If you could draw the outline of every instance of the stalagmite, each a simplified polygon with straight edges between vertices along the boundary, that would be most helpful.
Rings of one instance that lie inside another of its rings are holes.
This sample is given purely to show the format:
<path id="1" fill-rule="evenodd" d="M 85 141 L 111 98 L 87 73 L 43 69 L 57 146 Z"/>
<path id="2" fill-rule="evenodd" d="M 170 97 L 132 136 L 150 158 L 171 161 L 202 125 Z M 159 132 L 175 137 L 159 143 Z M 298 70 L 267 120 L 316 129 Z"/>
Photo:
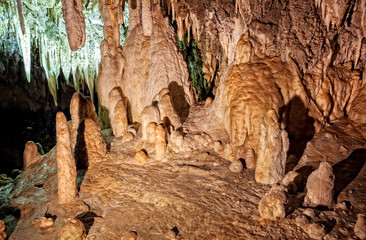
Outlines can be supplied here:
<path id="1" fill-rule="evenodd" d="M 140 24 L 141 20 L 140 15 L 141 17 L 141 0 L 130 0 L 132 1 L 128 1 L 129 7 L 129 22 L 130 30 L 132 30 L 138 26 Z"/>
<path id="2" fill-rule="evenodd" d="M 91 164 L 99 162 L 103 159 L 107 152 L 106 144 L 103 139 L 103 136 L 101 135 L 100 126 L 95 123 L 92 119 L 87 118 L 82 120 L 79 126 L 78 131 L 77 142 L 75 148 L 75 156 L 78 167 L 87 168 Z"/>
<path id="3" fill-rule="evenodd" d="M 78 92 L 75 92 L 71 100 L 70 107 L 71 120 L 70 131 L 72 141 L 71 144 L 72 149 L 76 148 L 75 147 L 78 128 L 81 121 L 85 118 L 89 118 L 93 120 L 99 127 L 99 122 L 92 99 L 90 97 L 86 97 L 82 94 Z"/>
<path id="4" fill-rule="evenodd" d="M 234 161 L 230 164 L 229 169 L 232 172 L 239 173 L 243 171 L 244 167 L 241 161 L 242 160 L 236 160 Z"/>
<path id="5" fill-rule="evenodd" d="M 165 121 L 168 120 L 170 124 L 177 128 L 181 125 L 181 121 L 173 106 L 171 101 L 171 97 L 169 93 L 167 93 L 162 96 L 158 104 L 158 106 L 160 113 L 160 118 Z"/>
<path id="6" fill-rule="evenodd" d="M 70 48 L 72 51 L 76 51 L 79 46 L 84 47 L 86 39 L 85 24 L 85 20 L 82 12 L 83 4 L 82 0 L 62 0 L 62 7 L 63 17 L 65 21 L 66 29 L 67 34 Z"/>
<path id="7" fill-rule="evenodd" d="M 165 155 L 166 141 L 166 134 L 164 128 L 160 123 L 156 128 L 155 139 L 155 152 L 156 160 L 160 160 L 159 161 L 163 160 Z"/>
<path id="8" fill-rule="evenodd" d="M 158 123 L 160 120 L 160 112 L 158 108 L 155 106 L 152 105 L 145 107 L 141 114 L 141 127 L 143 136 L 143 140 L 144 138 L 146 140 L 148 136 L 147 133 L 147 127 L 149 123 L 153 122 Z"/>
<path id="9" fill-rule="evenodd" d="M 151 122 L 147 125 L 146 130 L 147 142 L 151 144 L 151 143 L 155 143 L 155 139 L 156 133 L 157 123 L 155 122 Z"/>
<path id="10" fill-rule="evenodd" d="M 333 190 L 335 178 L 333 171 L 332 166 L 329 162 L 324 161 L 320 163 L 319 168 L 310 174 L 307 181 L 306 186 L 307 192 L 306 196 L 304 200 L 304 205 L 313 207 L 320 206 L 324 206 L 331 207 L 333 203 Z"/>
<path id="11" fill-rule="evenodd" d="M 366 218 L 364 214 L 358 214 L 358 216 L 354 230 L 354 231 L 356 235 L 359 239 L 364 240 L 366 239 Z"/>
<path id="12" fill-rule="evenodd" d="M 17 6 L 19 19 L 21 27 L 22 34 L 24 35 L 25 33 L 25 24 L 24 20 L 23 11 L 22 0 L 17 0 L 16 3 L 17 1 Z"/>
<path id="13" fill-rule="evenodd" d="M 66 117 L 62 112 L 58 112 L 56 118 L 56 133 L 57 141 L 56 148 L 57 152 L 56 156 L 57 162 L 57 173 L 58 199 L 60 204 L 65 204 L 71 202 L 75 197 L 77 193 L 76 179 L 77 175 L 74 157 L 71 146 L 71 141 L 70 132 Z"/>
<path id="14" fill-rule="evenodd" d="M 134 159 L 135 163 L 135 164 L 140 165 L 144 165 L 146 162 L 148 158 L 148 157 L 145 151 L 143 150 L 141 150 L 137 152 Z"/>
<path id="15" fill-rule="evenodd" d="M 25 146 L 25 149 L 23 155 L 23 167 L 26 168 L 35 163 L 39 161 L 41 156 L 39 152 L 38 153 L 38 148 L 36 144 L 34 142 L 30 141 L 28 141 Z"/>
<path id="16" fill-rule="evenodd" d="M 117 137 L 122 137 L 125 133 L 128 127 L 127 114 L 126 108 L 123 101 L 121 100 L 116 103 L 114 110 L 114 117 L 115 118 L 111 119 L 111 123 L 113 131 L 114 136 Z"/>
<path id="17" fill-rule="evenodd" d="M 143 32 L 145 36 L 151 36 L 152 32 L 152 28 L 153 26 L 152 22 L 151 9 L 151 0 L 142 0 L 142 22 Z"/>
<path id="18" fill-rule="evenodd" d="M 259 143 L 258 152 L 257 163 L 256 167 L 255 174 L 256 181 L 261 183 L 268 184 L 273 184 L 278 182 L 282 180 L 285 175 L 286 156 L 289 148 L 289 141 L 288 136 L 286 130 L 281 130 L 280 125 L 278 121 L 278 116 L 274 110 L 269 110 L 264 117 L 261 126 Z"/>
<path id="19" fill-rule="evenodd" d="M 105 108 L 110 111 L 113 111 L 114 107 L 110 107 L 109 100 L 109 94 L 114 88 L 118 88 L 119 82 L 122 78 L 125 61 L 121 51 L 112 46 L 109 46 L 107 40 L 103 40 L 101 44 L 101 54 L 102 58 L 100 66 L 100 70 L 97 81 L 98 98 L 99 96 L 101 106 Z"/>
<path id="20" fill-rule="evenodd" d="M 0 240 L 5 240 L 7 236 L 5 229 L 5 225 L 4 221 L 0 220 Z"/>
<path id="21" fill-rule="evenodd" d="M 259 203 L 259 212 L 261 217 L 266 219 L 273 220 L 277 220 L 285 217 L 288 210 L 289 204 L 287 193 L 285 187 L 280 185 L 274 185 L 268 193 L 263 197 Z"/>
<path id="22" fill-rule="evenodd" d="M 83 222 L 77 219 L 69 219 L 63 227 L 62 227 L 60 235 L 60 240 L 68 240 L 72 239 L 77 240 L 85 240 L 86 238 L 86 230 L 84 225 Z"/>

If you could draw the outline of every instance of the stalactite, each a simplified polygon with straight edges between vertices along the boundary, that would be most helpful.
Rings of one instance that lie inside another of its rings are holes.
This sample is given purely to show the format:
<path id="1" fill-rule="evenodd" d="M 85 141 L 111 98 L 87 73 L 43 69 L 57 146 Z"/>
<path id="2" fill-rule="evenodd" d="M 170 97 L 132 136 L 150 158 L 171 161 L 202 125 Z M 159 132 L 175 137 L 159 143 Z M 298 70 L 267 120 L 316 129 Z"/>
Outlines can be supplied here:
<path id="1" fill-rule="evenodd" d="M 84 47 L 86 39 L 85 24 L 85 20 L 82 11 L 83 5 L 81 0 L 62 0 L 62 4 L 63 6 L 62 11 L 66 26 L 66 30 L 68 37 L 69 44 L 72 51 L 76 51 L 79 46 Z"/>
<path id="2" fill-rule="evenodd" d="M 22 0 L 18 0 L 16 1 L 17 3 L 18 14 L 19 18 L 21 27 L 22 34 L 24 35 L 26 31 L 25 28 L 24 16 L 23 15 Z"/>

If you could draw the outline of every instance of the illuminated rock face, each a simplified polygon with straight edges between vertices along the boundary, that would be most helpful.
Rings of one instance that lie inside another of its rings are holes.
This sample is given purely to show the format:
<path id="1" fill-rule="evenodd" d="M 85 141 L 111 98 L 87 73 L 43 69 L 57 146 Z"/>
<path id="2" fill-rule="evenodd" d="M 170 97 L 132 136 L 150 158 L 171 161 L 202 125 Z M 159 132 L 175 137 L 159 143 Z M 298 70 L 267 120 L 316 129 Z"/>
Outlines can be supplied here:
<path id="1" fill-rule="evenodd" d="M 56 135 L 57 141 L 56 150 L 57 168 L 58 196 L 58 200 L 60 204 L 65 204 L 71 202 L 75 197 L 77 193 L 76 180 L 77 175 L 75 161 L 71 145 L 72 144 L 69 127 L 65 116 L 62 112 L 58 112 L 56 118 Z"/>
<path id="2" fill-rule="evenodd" d="M 62 11 L 65 22 L 67 34 L 70 48 L 72 51 L 76 51 L 79 46 L 84 47 L 86 39 L 85 24 L 85 20 L 82 12 L 83 6 L 83 2 L 80 0 L 63 0 L 62 3 L 63 7 Z"/>

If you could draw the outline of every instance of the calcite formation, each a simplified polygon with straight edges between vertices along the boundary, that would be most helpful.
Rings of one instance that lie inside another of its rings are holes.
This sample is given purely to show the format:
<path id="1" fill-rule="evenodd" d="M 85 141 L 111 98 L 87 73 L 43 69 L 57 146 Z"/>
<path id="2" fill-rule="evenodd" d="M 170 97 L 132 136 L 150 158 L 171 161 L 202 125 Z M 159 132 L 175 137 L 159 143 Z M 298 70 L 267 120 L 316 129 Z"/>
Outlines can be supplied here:
<path id="1" fill-rule="evenodd" d="M 300 239 L 365 238 L 365 218 L 363 214 L 366 208 L 364 183 L 365 179 L 366 117 L 364 110 L 366 106 L 365 68 L 366 58 L 365 1 L 325 0 L 284 1 L 254 0 L 219 1 L 173 0 L 169 1 L 129 0 L 129 27 L 125 43 L 121 47 L 119 30 L 122 23 L 125 0 L 99 0 L 99 8 L 103 22 L 104 39 L 101 43 L 101 60 L 97 82 L 99 106 L 98 111 L 101 122 L 110 123 L 111 129 L 106 129 L 108 124 L 100 124 L 92 100 L 77 93 L 73 96 L 70 106 L 71 120 L 69 124 L 62 112 L 57 115 L 57 148 L 41 157 L 36 153 L 34 144 L 29 144 L 24 171 L 16 184 L 14 192 L 14 206 L 21 208 L 22 216 L 14 236 L 20 236 L 22 229 L 38 237 L 42 235 L 29 226 L 32 211 L 45 218 L 35 222 L 34 227 L 44 223 L 44 234 L 54 231 L 64 239 L 72 237 L 98 239 Z M 78 21 L 74 21 L 76 34 L 69 32 L 69 40 L 76 37 L 79 45 L 85 35 Z M 27 198 L 35 191 L 45 204 L 39 206 Z M 197 83 L 209 88 L 207 95 L 198 97 Z M 81 215 L 68 213 L 66 203 L 72 204 L 74 212 L 80 208 Z M 55 198 L 64 206 L 62 211 L 50 204 Z M 46 217 L 46 213 L 58 215 L 53 225 Z M 82 216 L 95 213 L 92 224 Z M 51 176 L 56 173 L 51 164 L 57 161 L 57 180 Z M 74 2 L 70 6 L 78 6 L 77 15 L 82 16 L 79 3 Z M 77 183 L 81 184 L 78 199 L 73 201 L 77 194 Z M 32 173 L 33 169 L 43 173 L 42 178 Z M 66 27 L 71 26 L 69 19 L 65 14 Z M 63 223 L 61 219 L 72 218 Z M 192 63 L 192 57 L 199 62 Z"/>
<path id="2" fill-rule="evenodd" d="M 7 236 L 6 232 L 5 231 L 5 225 L 4 221 L 0 220 L 0 240 L 5 240 Z"/>
<path id="3" fill-rule="evenodd" d="M 70 132 L 66 117 L 62 112 L 58 112 L 56 118 L 56 135 L 57 139 L 56 150 L 57 167 L 58 197 L 59 204 L 63 204 L 71 202 L 75 197 L 77 193 L 76 178 L 77 175 L 75 161 L 71 145 L 72 141 L 71 140 Z"/>
<path id="4" fill-rule="evenodd" d="M 83 119 L 79 126 L 78 132 L 78 136 L 76 145 L 75 150 L 75 156 L 78 167 L 83 168 L 87 168 L 91 164 L 101 162 L 102 158 L 106 155 L 107 151 L 106 145 L 101 134 L 100 128 L 91 118 Z"/>
<path id="5" fill-rule="evenodd" d="M 355 233 L 357 237 L 363 240 L 364 239 L 366 239 L 366 218 L 364 214 L 358 214 L 358 216 L 354 230 Z"/>
<path id="6" fill-rule="evenodd" d="M 165 155 L 166 143 L 166 132 L 163 125 L 161 124 L 160 124 L 156 127 L 155 134 L 155 155 L 157 160 L 164 160 Z"/>
<path id="7" fill-rule="evenodd" d="M 177 50 L 175 33 L 167 18 L 164 18 L 161 12 L 161 7 L 157 4 L 151 5 L 152 25 L 152 34 L 148 38 L 144 34 L 143 27 L 141 24 L 141 1 L 134 1 L 129 3 L 130 9 L 130 29 L 123 48 L 123 54 L 125 61 L 122 77 L 118 83 L 126 97 L 129 99 L 133 121 L 141 122 L 141 112 L 147 106 L 151 105 L 154 97 L 164 88 L 176 88 L 178 93 L 172 96 L 172 102 L 179 103 L 177 107 L 173 105 L 176 109 L 181 108 L 187 103 L 190 104 L 194 103 L 191 87 L 188 78 L 188 73 L 187 68 L 182 56 Z M 178 96 L 183 96 L 183 101 L 177 101 Z M 165 62 L 170 64 L 160 64 Z"/>
<path id="8" fill-rule="evenodd" d="M 289 202 L 286 190 L 283 186 L 279 185 L 274 185 L 268 193 L 260 200 L 259 205 L 259 212 L 262 218 L 263 218 L 271 220 L 278 220 L 285 217 L 287 212 L 288 212 Z"/>
<path id="9" fill-rule="evenodd" d="M 122 137 L 125 133 L 128 127 L 128 119 L 126 106 L 124 101 L 123 100 L 122 94 L 120 88 L 115 87 L 111 90 L 108 95 L 109 117 L 114 136 L 117 137 Z"/>
<path id="10" fill-rule="evenodd" d="M 78 133 L 79 124 L 83 119 L 88 118 L 92 119 L 99 127 L 99 122 L 92 99 L 89 97 L 85 97 L 83 94 L 76 92 L 73 96 L 71 100 L 70 107 L 71 120 L 70 125 L 70 132 L 72 141 L 71 144 L 72 149 L 74 149 L 75 148 L 76 140 Z"/>
<path id="11" fill-rule="evenodd" d="M 310 206 L 314 207 L 319 206 L 324 206 L 331 207 L 333 203 L 333 190 L 335 177 L 332 168 L 331 164 L 325 161 L 320 163 L 319 168 L 310 174 L 307 181 L 306 186 L 307 192 L 304 201 L 304 206 Z"/>
<path id="12" fill-rule="evenodd" d="M 260 135 L 258 151 L 257 162 L 255 173 L 256 181 L 267 184 L 273 184 L 278 182 L 282 180 L 285 175 L 285 169 L 287 152 L 289 148 L 289 144 L 288 135 L 285 130 L 281 130 L 280 125 L 278 121 L 278 117 L 275 111 L 271 109 L 266 114 L 263 118 L 260 131 Z"/>
<path id="13" fill-rule="evenodd" d="M 70 49 L 75 52 L 79 46 L 84 46 L 86 38 L 85 25 L 85 20 L 82 12 L 83 6 L 83 2 L 80 0 L 62 0 L 62 7 L 63 17 L 65 21 L 66 28 Z"/>
<path id="14" fill-rule="evenodd" d="M 148 132 L 147 134 L 148 128 L 147 130 L 148 125 L 152 122 L 157 123 L 160 121 L 160 112 L 158 108 L 155 106 L 151 105 L 144 108 L 141 114 L 141 125 L 143 138 L 146 139 L 148 138 Z"/>
<path id="15" fill-rule="evenodd" d="M 75 239 L 81 240 L 85 240 L 86 238 L 86 232 L 84 224 L 79 220 L 77 219 L 70 219 L 62 228 L 60 236 L 60 240 Z"/>
<path id="16" fill-rule="evenodd" d="M 28 141 L 25 145 L 25 147 L 23 155 L 23 167 L 26 168 L 35 163 L 39 161 L 41 156 L 39 152 L 38 153 L 38 148 L 36 144 L 32 141 Z"/>

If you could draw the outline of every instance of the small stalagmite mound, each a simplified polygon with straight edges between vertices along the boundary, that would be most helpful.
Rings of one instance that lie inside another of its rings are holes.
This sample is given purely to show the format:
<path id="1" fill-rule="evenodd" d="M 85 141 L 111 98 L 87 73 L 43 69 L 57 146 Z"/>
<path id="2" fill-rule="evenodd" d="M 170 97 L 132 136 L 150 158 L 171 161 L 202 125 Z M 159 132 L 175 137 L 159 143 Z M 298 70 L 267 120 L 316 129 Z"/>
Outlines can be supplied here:
<path id="1" fill-rule="evenodd" d="M 137 165 L 143 165 L 147 162 L 148 158 L 148 157 L 145 151 L 143 150 L 141 150 L 137 152 L 135 156 L 134 160 Z"/>
<path id="2" fill-rule="evenodd" d="M 57 170 L 58 190 L 58 199 L 60 204 L 63 204 L 71 202 L 77 194 L 77 188 L 76 181 L 77 175 L 75 161 L 71 146 L 71 139 L 70 132 L 67 120 L 65 116 L 62 112 L 58 112 L 56 116 L 56 137 L 57 141 L 56 148 Z"/>
<path id="3" fill-rule="evenodd" d="M 166 141 L 166 135 L 164 127 L 160 124 L 156 127 L 155 138 L 155 148 L 156 160 L 160 160 L 159 161 L 163 160 L 165 155 Z"/>
<path id="4" fill-rule="evenodd" d="M 304 200 L 304 205 L 312 207 L 320 206 L 324 206 L 331 207 L 333 203 L 333 191 L 335 176 L 333 172 L 332 165 L 328 162 L 325 161 L 320 163 L 319 168 L 310 174 L 307 181 L 306 185 L 307 193 Z"/>
<path id="5" fill-rule="evenodd" d="M 366 238 L 366 218 L 365 214 L 358 214 L 358 216 L 354 230 L 355 233 L 357 237 L 361 239 L 361 240 L 365 240 Z"/>
<path id="6" fill-rule="evenodd" d="M 7 236 L 6 232 L 5 231 L 5 225 L 4 221 L 0 220 L 0 240 L 5 240 Z"/>
<path id="7" fill-rule="evenodd" d="M 146 140 L 148 136 L 147 135 L 147 126 L 152 122 L 158 123 L 160 120 L 160 114 L 159 109 L 155 106 L 151 105 L 144 108 L 141 114 L 141 127 L 143 136 L 143 140 L 144 138 Z"/>
<path id="8" fill-rule="evenodd" d="M 265 219 L 273 220 L 274 221 L 285 217 L 289 206 L 289 203 L 287 194 L 286 189 L 284 186 L 280 185 L 274 185 L 268 193 L 263 197 L 259 203 L 259 212 L 261 217 Z"/>
<path id="9" fill-rule="evenodd" d="M 35 163 L 39 161 L 41 156 L 39 152 L 38 153 L 38 148 L 36 144 L 32 141 L 28 141 L 25 145 L 25 149 L 23 155 L 23 165 L 24 169 Z"/>
<path id="10" fill-rule="evenodd" d="M 128 127 L 127 115 L 127 111 L 123 101 L 121 100 L 119 101 L 118 101 L 114 108 L 114 117 L 111 121 L 111 123 L 113 131 L 115 137 L 121 137 L 125 134 Z"/>
<path id="11" fill-rule="evenodd" d="M 68 220 L 68 221 L 62 228 L 60 236 L 60 240 L 85 240 L 86 238 L 86 230 L 84 225 L 80 220 L 76 219 L 70 219 L 72 220 Z"/>
<path id="12" fill-rule="evenodd" d="M 232 172 L 238 173 L 243 171 L 244 169 L 244 167 L 242 161 L 239 159 L 234 161 L 230 164 L 229 169 Z"/>

